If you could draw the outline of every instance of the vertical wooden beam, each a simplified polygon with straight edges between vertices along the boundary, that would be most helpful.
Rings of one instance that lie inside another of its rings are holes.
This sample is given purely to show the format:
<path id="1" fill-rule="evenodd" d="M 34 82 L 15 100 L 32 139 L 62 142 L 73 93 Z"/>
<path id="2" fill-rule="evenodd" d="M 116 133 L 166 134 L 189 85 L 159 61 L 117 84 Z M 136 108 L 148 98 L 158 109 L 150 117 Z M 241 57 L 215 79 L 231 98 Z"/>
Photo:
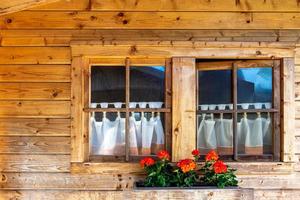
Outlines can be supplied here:
<path id="1" fill-rule="evenodd" d="M 171 72 L 172 68 L 172 59 L 168 58 L 165 62 L 165 107 L 167 108 L 171 108 L 172 106 L 172 76 Z M 172 154 L 172 145 L 171 147 L 172 141 L 172 118 L 171 113 L 165 113 L 165 132 L 166 136 L 165 138 L 166 150 Z"/>
<path id="2" fill-rule="evenodd" d="M 177 161 L 187 157 L 191 157 L 191 152 L 196 146 L 196 81 L 196 73 L 195 58 L 173 58 L 172 75 L 172 92 L 173 90 L 172 107 L 173 110 L 172 115 L 172 125 L 173 141 L 172 145 L 173 149 L 172 156 L 172 161 Z"/>
<path id="3" fill-rule="evenodd" d="M 280 66 L 281 64 L 280 60 L 274 60 L 273 69 L 273 108 L 279 111 L 275 113 L 273 113 L 273 121 L 272 125 L 273 135 L 273 147 L 274 161 L 280 161 L 281 151 L 281 143 L 280 141 L 284 139 L 281 136 L 280 120 L 281 112 L 280 106 L 281 102 L 281 97 L 280 93 L 281 85 L 281 80 L 280 76 L 281 68 Z"/>
<path id="4" fill-rule="evenodd" d="M 71 74 L 71 162 L 81 162 L 85 161 L 85 155 L 84 134 L 83 130 L 84 124 L 84 117 L 83 113 L 84 101 L 84 97 L 83 93 L 84 87 L 84 77 L 83 72 L 84 66 L 88 65 L 88 59 L 81 57 L 73 57 L 72 61 Z"/>
<path id="5" fill-rule="evenodd" d="M 283 112 L 282 119 L 283 145 L 283 153 L 282 157 L 284 162 L 295 162 L 295 132 L 295 102 L 294 73 L 295 75 L 294 68 L 294 59 L 292 58 L 284 58 L 283 60 L 282 75 L 282 80 L 283 84 L 282 85 L 282 108 Z"/>

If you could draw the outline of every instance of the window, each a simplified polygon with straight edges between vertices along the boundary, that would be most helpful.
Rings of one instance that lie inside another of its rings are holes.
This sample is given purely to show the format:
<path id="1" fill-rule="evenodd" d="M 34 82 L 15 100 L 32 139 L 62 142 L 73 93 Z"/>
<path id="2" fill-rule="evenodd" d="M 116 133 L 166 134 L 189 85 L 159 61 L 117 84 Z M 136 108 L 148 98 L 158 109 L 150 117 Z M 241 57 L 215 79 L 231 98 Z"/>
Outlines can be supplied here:
<path id="1" fill-rule="evenodd" d="M 280 116 L 280 72 L 278 60 L 245 60 L 241 61 L 205 62 L 197 62 L 198 89 L 197 92 L 197 146 L 204 155 L 210 150 L 216 150 L 223 157 L 227 159 L 242 160 L 279 160 L 280 152 L 280 130 L 279 126 Z"/>
<path id="2" fill-rule="evenodd" d="M 90 98 L 86 103 L 85 110 L 89 115 L 89 147 L 89 161 L 133 161 L 140 160 L 140 156 L 155 156 L 158 151 L 164 149 L 169 148 L 171 142 L 169 137 L 170 103 L 170 98 L 166 91 L 170 91 L 169 76 L 169 66 L 164 63 L 156 64 L 146 60 L 141 61 L 137 60 L 123 59 L 119 65 L 102 63 L 96 64 L 92 64 L 89 69 L 90 73 L 89 83 L 90 87 L 89 94 Z"/>

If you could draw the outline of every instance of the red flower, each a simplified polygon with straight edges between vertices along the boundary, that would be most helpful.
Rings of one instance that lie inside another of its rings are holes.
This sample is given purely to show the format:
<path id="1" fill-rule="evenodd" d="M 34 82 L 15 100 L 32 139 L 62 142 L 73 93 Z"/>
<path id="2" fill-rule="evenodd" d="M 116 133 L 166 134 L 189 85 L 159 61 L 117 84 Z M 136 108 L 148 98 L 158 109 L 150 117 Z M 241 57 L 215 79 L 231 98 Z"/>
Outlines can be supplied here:
<path id="1" fill-rule="evenodd" d="M 208 161 L 217 161 L 219 158 L 218 154 L 213 150 L 212 150 L 206 155 L 205 160 Z"/>
<path id="2" fill-rule="evenodd" d="M 143 168 L 149 166 L 153 165 L 155 162 L 152 158 L 148 157 L 145 158 L 140 161 L 140 164 Z"/>
<path id="3" fill-rule="evenodd" d="M 216 161 L 213 165 L 214 171 L 216 174 L 226 173 L 227 171 L 227 166 L 223 163 L 225 162 L 218 160 L 220 161 Z"/>
<path id="4" fill-rule="evenodd" d="M 196 163 L 191 159 L 183 159 L 185 160 L 180 160 L 177 164 L 177 165 L 182 171 L 184 173 L 194 170 L 196 167 Z"/>
<path id="5" fill-rule="evenodd" d="M 198 157 L 200 155 L 200 151 L 198 149 L 194 149 L 192 152 L 192 155 L 196 157 Z"/>
<path id="6" fill-rule="evenodd" d="M 159 151 L 157 155 L 159 159 L 164 160 L 170 160 L 170 156 L 168 152 L 164 150 L 160 150 L 162 151 Z"/>

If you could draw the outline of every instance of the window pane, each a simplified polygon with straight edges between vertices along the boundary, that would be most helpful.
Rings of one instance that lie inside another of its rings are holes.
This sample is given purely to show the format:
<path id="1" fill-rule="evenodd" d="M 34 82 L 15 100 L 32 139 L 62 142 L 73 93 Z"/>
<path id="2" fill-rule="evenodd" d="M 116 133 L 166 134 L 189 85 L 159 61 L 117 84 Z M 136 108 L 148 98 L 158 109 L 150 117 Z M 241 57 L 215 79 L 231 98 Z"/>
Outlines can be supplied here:
<path id="1" fill-rule="evenodd" d="M 218 151 L 219 155 L 233 155 L 233 128 L 232 124 L 233 122 L 232 118 L 232 114 L 202 114 L 197 116 L 198 125 L 197 134 L 197 147 L 200 151 L 201 155 L 205 154 L 212 150 Z"/>
<path id="2" fill-rule="evenodd" d="M 129 127 L 130 149 L 130 155 L 134 156 L 143 155 L 141 156 L 150 155 L 156 155 L 159 151 L 164 149 L 165 145 L 165 137 L 163 123 L 164 125 L 164 115 L 160 113 L 146 113 L 141 112 L 137 113 L 131 113 L 129 121 Z"/>
<path id="3" fill-rule="evenodd" d="M 130 67 L 130 101 L 133 102 L 164 102 L 165 79 L 165 67 L 161 66 L 147 66 L 143 67 Z"/>
<path id="4" fill-rule="evenodd" d="M 272 154 L 272 143 L 273 139 L 272 132 L 272 117 L 270 113 L 243 113 L 238 115 L 237 133 L 238 135 L 238 153 L 241 155 L 255 155 Z"/>
<path id="5" fill-rule="evenodd" d="M 228 109 L 232 109 L 232 70 L 212 70 L 210 71 L 198 71 L 198 97 L 199 109 L 204 110 L 214 110 L 218 109 L 221 110 Z"/>
<path id="6" fill-rule="evenodd" d="M 91 69 L 91 103 L 112 102 L 125 102 L 125 67 L 123 66 L 93 66 Z"/>
<path id="7" fill-rule="evenodd" d="M 125 155 L 125 117 L 125 113 L 102 113 L 98 112 L 94 114 L 93 113 L 90 121 L 91 125 L 90 144 L 91 145 L 90 149 L 91 155 Z"/>
<path id="8" fill-rule="evenodd" d="M 252 109 L 257 108 L 255 109 L 271 108 L 272 98 L 272 68 L 268 67 L 261 68 L 252 68 L 238 69 L 238 104 L 238 108 L 248 109 L 246 108 Z"/>

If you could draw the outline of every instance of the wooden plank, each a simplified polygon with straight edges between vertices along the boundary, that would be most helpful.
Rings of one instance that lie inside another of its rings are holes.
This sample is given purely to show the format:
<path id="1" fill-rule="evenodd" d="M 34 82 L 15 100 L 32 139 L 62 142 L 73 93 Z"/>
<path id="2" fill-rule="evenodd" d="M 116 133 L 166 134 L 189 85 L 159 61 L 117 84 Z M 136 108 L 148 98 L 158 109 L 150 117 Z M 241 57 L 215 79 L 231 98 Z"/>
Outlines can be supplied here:
<path id="1" fill-rule="evenodd" d="M 0 200 L 14 199 L 35 200 L 62 200 L 69 199 L 76 200 L 89 199 L 93 200 L 100 199 L 110 200 L 117 199 L 144 199 L 163 200 L 176 199 L 181 200 L 185 199 L 194 200 L 202 200 L 207 199 L 213 196 L 213 199 L 232 200 L 249 200 L 253 199 L 253 191 L 250 189 L 232 189 L 225 192 L 221 189 L 210 189 L 192 190 L 190 189 L 180 190 L 142 190 L 116 191 L 78 191 L 56 190 L 52 191 L 42 190 L 37 191 L 29 190 L 0 190 Z M 273 196 L 278 197 L 290 197 L 293 195 L 291 193 L 283 194 L 277 191 L 277 196 L 273 195 Z M 299 197 L 300 195 L 297 190 L 297 197 Z"/>
<path id="2" fill-rule="evenodd" d="M 115 1 L 107 0 L 92 0 L 92 10 L 105 11 L 214 11 L 231 11 L 235 12 L 246 11 L 254 11 L 285 12 L 299 12 L 300 8 L 297 1 L 293 1 L 275 0 L 271 1 L 251 0 L 252 1 L 242 0 L 237 1 L 231 0 L 216 1 L 198 0 L 166 0 L 162 1 L 158 0 L 145 0 L 141 1 L 131 0 L 119 0 Z"/>
<path id="3" fill-rule="evenodd" d="M 31 10 L 73 10 L 71 11 L 78 10 L 87 10 L 89 7 L 89 0 L 60 0 L 60 1 L 52 3 L 47 3 L 46 5 L 36 6 L 30 9 Z"/>
<path id="4" fill-rule="evenodd" d="M 0 17 L 0 28 L 3 29 L 153 29 L 174 29 L 175 26 L 178 29 L 299 29 L 300 25 L 300 13 L 296 12 L 297 13 L 256 13 L 234 12 L 83 12 L 79 11 L 74 12 L 42 11 L 23 11 Z"/>
<path id="5" fill-rule="evenodd" d="M 0 137 L 0 154 L 42 154 L 46 155 L 55 154 L 69 154 L 70 152 L 70 137 L 12 137 L 14 136 L 5 137 L 1 136 L 3 137 Z"/>
<path id="6" fill-rule="evenodd" d="M 59 0 L 3 0 L 1 1 L 0 10 L 0 15 L 8 14 L 9 13 L 16 12 L 27 9 L 28 8 L 35 6 L 58 1 Z"/>
<path id="7" fill-rule="evenodd" d="M 173 58 L 172 75 L 172 90 L 173 94 L 172 101 L 172 131 L 173 135 L 172 142 L 172 161 L 177 161 L 184 158 L 191 157 L 191 152 L 196 146 L 196 83 L 196 75 L 195 58 Z"/>
<path id="8" fill-rule="evenodd" d="M 70 155 L 0 155 L 0 171 L 3 172 L 69 172 L 70 163 L 69 158 L 70 160 Z"/>
<path id="9" fill-rule="evenodd" d="M 0 119 L 0 136 L 70 136 L 70 119 L 27 119 L 11 118 L 7 119 L 3 118 L 5 119 Z"/>
<path id="10" fill-rule="evenodd" d="M 0 82 L 70 82 L 70 76 L 71 72 L 70 65 L 0 65 Z"/>
<path id="11" fill-rule="evenodd" d="M 281 155 L 281 156 L 285 162 L 291 161 L 295 161 L 295 155 L 294 157 L 295 150 L 295 146 L 294 142 L 295 138 L 295 102 L 294 77 L 294 59 L 292 58 L 285 58 L 283 61 L 282 73 L 283 77 L 282 92 L 282 111 L 283 109 L 282 116 L 282 123 L 281 121 L 282 126 L 281 126 L 283 134 L 283 140 L 281 144 L 283 145 L 283 155 Z"/>
<path id="12" fill-rule="evenodd" d="M 57 46 L 69 46 L 69 44 L 72 39 L 72 37 L 63 37 L 65 36 L 58 37 L 54 36 L 44 37 L 35 36 L 33 37 L 27 36 L 29 37 L 3 37 L 1 41 L 1 45 L 0 46 Z M 87 38 L 88 40 L 88 35 Z"/>
<path id="13" fill-rule="evenodd" d="M 0 101 L 0 117 L 3 118 L 9 117 L 30 118 L 68 118 L 70 117 L 70 102 L 68 101 Z"/>
<path id="14" fill-rule="evenodd" d="M 0 86 L 0 100 L 70 100 L 70 83 L 1 83 Z"/>
<path id="15" fill-rule="evenodd" d="M 84 113 L 82 112 L 84 107 L 84 87 L 85 89 L 84 82 L 84 75 L 83 71 L 89 64 L 88 60 L 81 57 L 73 57 L 72 61 L 72 65 L 71 78 L 72 79 L 71 86 L 71 162 L 82 162 L 86 160 L 86 151 L 85 153 L 86 148 L 86 142 L 84 141 L 89 139 L 89 137 L 84 138 L 85 133 L 84 126 Z"/>
<path id="16" fill-rule="evenodd" d="M 0 176 L 1 176 L 0 185 L 1 189 L 45 189 L 50 190 L 54 189 L 63 190 L 100 190 L 119 190 L 119 191 L 123 189 L 132 188 L 133 182 L 134 181 L 131 177 L 123 175 L 95 175 L 97 174 L 89 175 L 78 174 L 62 173 L 1 173 Z"/>
<path id="17" fill-rule="evenodd" d="M 70 53 L 69 48 L 65 47 L 0 47 L 0 64 L 70 64 L 71 60 L 70 59 Z"/>
<path id="18" fill-rule="evenodd" d="M 290 57 L 294 57 L 294 50 L 286 48 L 243 48 L 241 53 L 241 47 L 232 47 L 233 43 L 227 43 L 227 46 L 221 45 L 217 48 L 218 47 L 213 48 L 208 46 L 198 45 L 192 45 L 188 43 L 186 44 L 176 46 L 172 45 L 104 45 L 98 45 L 101 43 L 94 42 L 94 44 L 86 44 L 78 42 L 73 42 L 71 46 L 72 55 L 76 56 L 87 55 L 91 57 L 107 56 L 116 57 L 114 58 L 123 57 L 129 57 L 146 58 L 150 56 L 159 58 L 166 57 L 164 58 L 175 57 L 186 57 L 184 56 L 192 57 L 216 59 L 216 58 L 229 59 L 266 59 L 275 58 Z"/>

